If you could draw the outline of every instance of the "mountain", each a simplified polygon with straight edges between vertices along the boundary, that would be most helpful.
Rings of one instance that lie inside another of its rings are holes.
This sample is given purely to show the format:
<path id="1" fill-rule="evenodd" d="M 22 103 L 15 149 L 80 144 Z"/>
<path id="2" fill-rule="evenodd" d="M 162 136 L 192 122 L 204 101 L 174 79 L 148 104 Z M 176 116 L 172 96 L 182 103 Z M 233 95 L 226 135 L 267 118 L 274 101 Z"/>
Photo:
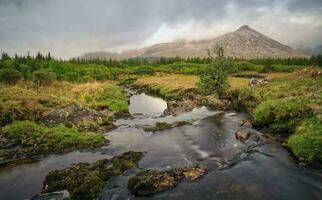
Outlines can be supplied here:
<path id="1" fill-rule="evenodd" d="M 127 50 L 120 53 L 107 52 L 103 51 L 94 52 L 90 52 L 83 55 L 82 58 L 89 59 L 97 58 L 100 59 L 116 59 L 116 60 L 132 58 L 138 57 L 141 55 L 143 55 L 146 49 L 144 48 L 140 49 Z"/>
<path id="2" fill-rule="evenodd" d="M 237 30 L 212 39 L 208 39 L 195 41 L 184 41 L 156 44 L 146 48 L 142 49 L 127 51 L 120 53 L 99 52 L 89 53 L 82 56 L 85 58 L 107 58 L 118 59 L 136 57 L 148 58 L 155 57 L 173 57 L 177 56 L 182 57 L 207 57 L 207 49 L 211 49 L 217 45 L 224 47 L 225 56 L 248 59 L 259 58 L 305 58 L 310 56 L 303 53 L 299 52 L 268 37 L 260 33 L 246 25 L 243 25 Z"/>

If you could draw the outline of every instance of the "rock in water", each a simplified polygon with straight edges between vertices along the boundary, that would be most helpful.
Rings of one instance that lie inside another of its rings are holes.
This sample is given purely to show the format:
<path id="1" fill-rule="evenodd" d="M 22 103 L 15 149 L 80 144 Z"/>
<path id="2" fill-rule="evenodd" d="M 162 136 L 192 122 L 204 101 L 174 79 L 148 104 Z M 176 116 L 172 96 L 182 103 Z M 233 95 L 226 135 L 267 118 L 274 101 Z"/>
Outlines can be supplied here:
<path id="1" fill-rule="evenodd" d="M 240 124 L 242 126 L 249 128 L 253 128 L 253 125 L 251 121 L 249 120 L 242 120 Z"/>
<path id="2" fill-rule="evenodd" d="M 244 130 L 239 130 L 235 132 L 235 135 L 236 139 L 241 140 L 239 141 L 244 142 L 249 139 L 250 135 L 250 133 L 248 131 Z"/>
<path id="3" fill-rule="evenodd" d="M 150 170 L 142 171 L 133 177 L 130 178 L 128 184 L 128 188 L 134 195 L 139 196 L 144 196 L 149 195 L 166 190 L 170 189 L 176 186 L 180 182 L 185 179 L 189 181 L 195 181 L 206 173 L 206 169 L 198 167 L 183 167 L 181 168 L 176 168 L 168 170 L 163 171 L 157 170 Z"/>
<path id="4" fill-rule="evenodd" d="M 33 200 L 67 200 L 70 196 L 68 191 L 66 190 L 61 190 L 63 191 L 58 191 L 50 193 L 49 193 L 38 195 L 35 197 L 31 199 Z"/>

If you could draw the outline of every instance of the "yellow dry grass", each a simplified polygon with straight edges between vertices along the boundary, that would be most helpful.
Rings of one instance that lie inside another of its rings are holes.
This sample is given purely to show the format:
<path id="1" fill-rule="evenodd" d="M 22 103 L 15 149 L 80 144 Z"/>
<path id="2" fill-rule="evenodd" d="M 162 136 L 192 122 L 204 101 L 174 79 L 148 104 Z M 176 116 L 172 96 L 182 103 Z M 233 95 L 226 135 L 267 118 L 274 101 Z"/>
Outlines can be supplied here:
<path id="1" fill-rule="evenodd" d="M 77 96 L 82 93 L 86 93 L 91 94 L 101 91 L 105 88 L 114 84 L 109 81 L 101 82 L 79 83 L 72 83 L 64 81 L 57 81 L 49 86 L 40 87 L 37 93 L 37 90 L 31 81 L 24 81 L 12 86 L 4 84 L 0 84 L 0 106 L 7 108 L 11 108 L 20 107 L 24 101 L 34 102 L 38 102 L 46 99 L 53 103 L 57 105 L 63 106 L 69 104 L 78 102 Z"/>
<path id="2" fill-rule="evenodd" d="M 199 80 L 200 80 L 198 76 L 194 75 L 187 75 L 171 74 L 163 75 L 165 74 L 161 75 L 157 75 L 139 78 L 134 84 L 140 86 L 146 86 L 157 85 L 168 88 L 174 90 L 180 89 L 181 90 L 196 88 L 197 88 L 197 84 Z M 236 90 L 244 87 L 248 87 L 249 79 L 245 78 L 229 77 L 229 82 L 231 91 L 232 90 Z"/>
<path id="3" fill-rule="evenodd" d="M 139 78 L 140 79 L 136 80 L 134 84 L 138 86 L 161 85 L 160 86 L 168 88 L 172 90 L 182 89 L 184 90 L 194 88 L 196 88 L 196 84 L 199 80 L 199 77 L 194 75 L 190 75 L 170 74 L 163 74 L 161 75 L 157 75 Z"/>
<path id="4" fill-rule="evenodd" d="M 229 77 L 228 80 L 229 80 L 230 90 L 237 90 L 239 89 L 248 87 L 248 84 L 250 79 L 248 78 L 243 78 L 233 77 Z"/>

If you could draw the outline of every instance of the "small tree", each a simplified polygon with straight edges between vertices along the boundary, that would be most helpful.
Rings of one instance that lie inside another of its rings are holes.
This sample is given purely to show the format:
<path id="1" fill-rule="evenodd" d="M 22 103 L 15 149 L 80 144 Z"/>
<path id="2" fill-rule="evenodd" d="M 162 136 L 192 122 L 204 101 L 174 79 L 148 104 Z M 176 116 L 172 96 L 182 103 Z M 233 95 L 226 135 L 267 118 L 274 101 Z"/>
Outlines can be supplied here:
<path id="1" fill-rule="evenodd" d="M 15 84 L 19 81 L 20 81 L 22 77 L 21 73 L 16 70 L 12 69 L 8 68 L 10 69 L 4 69 L 0 70 L 0 80 L 6 83 L 11 85 Z"/>
<path id="2" fill-rule="evenodd" d="M 33 74 L 33 80 L 36 85 L 37 89 L 38 92 L 40 86 L 46 86 L 52 84 L 52 83 L 55 79 L 56 77 L 54 73 L 45 71 L 34 71 Z"/>
<path id="3" fill-rule="evenodd" d="M 232 59 L 224 57 L 224 51 L 223 47 L 219 46 L 217 46 L 211 51 L 212 50 L 207 50 L 209 59 L 211 60 L 211 64 L 205 68 L 205 69 L 201 75 L 200 80 L 199 84 L 198 82 L 198 86 L 201 90 L 201 91 L 207 94 L 216 93 L 219 97 L 220 98 L 224 96 L 229 86 L 228 79 L 228 74 L 230 70 L 231 72 L 234 65 Z"/>

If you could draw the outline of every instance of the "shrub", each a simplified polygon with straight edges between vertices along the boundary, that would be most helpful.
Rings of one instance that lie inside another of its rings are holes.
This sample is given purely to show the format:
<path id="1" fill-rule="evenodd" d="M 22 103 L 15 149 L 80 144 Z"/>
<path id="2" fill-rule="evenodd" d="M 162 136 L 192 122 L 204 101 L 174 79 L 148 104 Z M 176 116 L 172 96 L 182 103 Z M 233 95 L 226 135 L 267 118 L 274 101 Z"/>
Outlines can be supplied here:
<path id="1" fill-rule="evenodd" d="M 52 84 L 52 83 L 56 78 L 56 77 L 55 73 L 51 72 L 43 71 L 34 71 L 33 74 L 33 80 L 37 85 L 37 87 L 42 86 L 44 86 Z"/>
<path id="2" fill-rule="evenodd" d="M 295 156 L 300 157 L 308 161 L 315 160 L 322 161 L 322 120 L 317 118 L 310 118 L 303 120 L 303 122 L 296 129 L 295 134 L 291 136 L 288 140 L 289 147 L 290 147 Z"/>
<path id="3" fill-rule="evenodd" d="M 19 81 L 20 81 L 22 77 L 21 73 L 16 70 L 12 69 L 8 68 L 10 69 L 2 69 L 0 72 L 0 81 L 2 81 L 6 83 L 11 85 L 15 84 Z"/>
<path id="4" fill-rule="evenodd" d="M 138 67 L 135 67 L 133 70 L 133 74 L 140 75 L 151 75 L 155 74 L 155 72 L 153 68 L 148 66 L 142 66 Z"/>

